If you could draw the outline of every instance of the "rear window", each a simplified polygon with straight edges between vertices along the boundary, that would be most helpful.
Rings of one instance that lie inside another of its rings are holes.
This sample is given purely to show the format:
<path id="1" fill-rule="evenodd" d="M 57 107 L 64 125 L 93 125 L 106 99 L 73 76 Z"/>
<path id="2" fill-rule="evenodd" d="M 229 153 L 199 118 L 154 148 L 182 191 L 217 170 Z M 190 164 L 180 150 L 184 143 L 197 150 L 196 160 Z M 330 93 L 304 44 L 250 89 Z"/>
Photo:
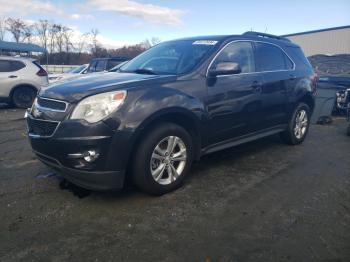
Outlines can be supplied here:
<path id="1" fill-rule="evenodd" d="M 257 70 L 260 71 L 270 71 L 285 70 L 289 70 L 293 69 L 293 63 L 280 48 L 271 44 L 261 43 L 255 43 L 256 53 L 256 62 Z"/>

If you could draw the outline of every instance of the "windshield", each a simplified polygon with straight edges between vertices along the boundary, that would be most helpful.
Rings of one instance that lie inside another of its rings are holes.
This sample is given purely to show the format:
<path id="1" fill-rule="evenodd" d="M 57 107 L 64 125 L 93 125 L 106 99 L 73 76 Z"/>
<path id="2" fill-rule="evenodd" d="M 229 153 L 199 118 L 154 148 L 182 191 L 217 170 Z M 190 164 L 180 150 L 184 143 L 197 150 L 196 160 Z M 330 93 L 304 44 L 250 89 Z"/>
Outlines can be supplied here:
<path id="1" fill-rule="evenodd" d="M 148 50 L 132 60 L 120 68 L 119 72 L 133 72 L 143 74 L 173 74 L 175 75 L 187 73 L 191 71 L 213 47 L 218 41 L 204 41 L 182 40 L 174 41 L 162 43 Z"/>
<path id="2" fill-rule="evenodd" d="M 66 73 L 70 73 L 77 74 L 79 73 L 86 68 L 86 65 L 81 65 L 81 66 L 73 68 L 67 71 L 66 72 Z"/>

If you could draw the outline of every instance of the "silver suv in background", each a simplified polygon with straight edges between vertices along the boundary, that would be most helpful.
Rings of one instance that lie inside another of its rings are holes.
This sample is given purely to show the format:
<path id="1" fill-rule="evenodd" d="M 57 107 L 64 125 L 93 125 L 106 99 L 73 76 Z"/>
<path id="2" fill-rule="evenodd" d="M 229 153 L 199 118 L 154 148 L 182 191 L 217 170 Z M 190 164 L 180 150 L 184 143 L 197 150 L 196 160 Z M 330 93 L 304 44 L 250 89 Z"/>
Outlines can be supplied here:
<path id="1" fill-rule="evenodd" d="M 14 57 L 0 57 L 0 102 L 10 103 L 16 106 L 16 107 L 25 108 L 31 107 L 38 91 L 43 86 L 48 86 L 48 74 L 40 65 L 36 60 L 28 58 Z"/>

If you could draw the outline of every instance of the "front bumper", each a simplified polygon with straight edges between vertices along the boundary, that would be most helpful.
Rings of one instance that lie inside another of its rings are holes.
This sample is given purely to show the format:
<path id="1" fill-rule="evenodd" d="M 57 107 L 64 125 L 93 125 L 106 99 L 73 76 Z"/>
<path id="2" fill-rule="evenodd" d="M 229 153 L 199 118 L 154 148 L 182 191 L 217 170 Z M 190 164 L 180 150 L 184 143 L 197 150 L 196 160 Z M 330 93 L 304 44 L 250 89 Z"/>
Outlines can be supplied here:
<path id="1" fill-rule="evenodd" d="M 104 122 L 100 122 L 92 125 L 82 121 L 62 120 L 59 124 L 51 136 L 44 136 L 36 135 L 30 132 L 33 119 L 39 121 L 40 119 L 35 118 L 28 112 L 27 119 L 29 134 L 29 141 L 34 152 L 41 161 L 54 169 L 69 181 L 73 183 L 88 189 L 102 191 L 121 189 L 123 187 L 127 162 L 125 155 L 125 148 L 128 142 L 123 135 L 125 133 L 114 130 Z M 89 150 L 94 150 L 99 153 L 99 157 L 95 161 L 91 162 L 85 161 L 83 157 L 72 157 L 72 155 L 78 155 Z"/>
<path id="2" fill-rule="evenodd" d="M 39 160 L 40 160 L 45 164 L 60 173 L 64 178 L 73 183 L 84 188 L 92 190 L 100 191 L 104 191 L 117 190 L 123 188 L 124 182 L 124 171 L 87 171 L 74 169 L 63 166 L 55 159 L 44 155 L 38 152 L 34 151 Z"/>

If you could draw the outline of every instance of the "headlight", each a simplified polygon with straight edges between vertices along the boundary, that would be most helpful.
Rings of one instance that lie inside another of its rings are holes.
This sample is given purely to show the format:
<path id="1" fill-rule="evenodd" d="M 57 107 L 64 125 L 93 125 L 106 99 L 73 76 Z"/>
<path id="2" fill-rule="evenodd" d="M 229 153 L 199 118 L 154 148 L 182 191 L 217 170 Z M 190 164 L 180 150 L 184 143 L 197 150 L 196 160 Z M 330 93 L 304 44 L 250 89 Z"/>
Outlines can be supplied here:
<path id="1" fill-rule="evenodd" d="M 103 119 L 109 115 L 117 110 L 122 104 L 126 97 L 127 93 L 124 89 L 123 91 L 117 91 L 99 94 L 88 97 L 84 99 L 80 102 L 78 104 L 71 115 L 71 119 L 83 119 L 90 123 L 95 123 Z"/>

